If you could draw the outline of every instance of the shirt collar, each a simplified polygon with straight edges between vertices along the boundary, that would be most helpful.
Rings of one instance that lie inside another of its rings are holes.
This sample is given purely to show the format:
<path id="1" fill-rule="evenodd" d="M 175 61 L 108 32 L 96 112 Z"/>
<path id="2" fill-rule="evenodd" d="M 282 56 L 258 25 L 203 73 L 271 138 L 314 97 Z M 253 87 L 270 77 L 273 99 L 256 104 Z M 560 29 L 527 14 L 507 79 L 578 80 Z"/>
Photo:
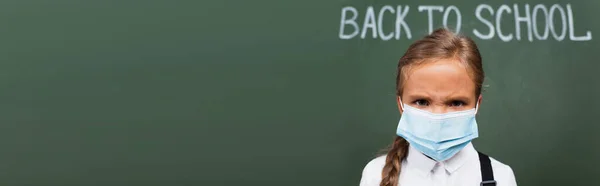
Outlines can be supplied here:
<path id="1" fill-rule="evenodd" d="M 426 176 L 433 170 L 435 166 L 438 162 L 428 157 L 413 147 L 409 145 L 409 148 L 407 158 L 406 157 L 407 166 L 412 168 L 418 170 L 418 172 Z M 476 151 L 471 143 L 469 143 L 455 155 L 447 160 L 440 162 L 446 170 L 447 172 L 452 173 L 459 169 L 462 166 L 469 160 L 474 158 L 473 155 L 476 154 Z"/>

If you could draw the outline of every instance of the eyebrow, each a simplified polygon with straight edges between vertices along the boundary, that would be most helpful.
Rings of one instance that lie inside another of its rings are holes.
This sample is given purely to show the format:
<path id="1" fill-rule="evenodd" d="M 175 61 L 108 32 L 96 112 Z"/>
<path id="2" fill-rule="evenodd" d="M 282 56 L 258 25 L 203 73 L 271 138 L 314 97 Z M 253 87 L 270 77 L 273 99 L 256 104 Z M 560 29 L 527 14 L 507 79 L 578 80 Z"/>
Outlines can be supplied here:
<path id="1" fill-rule="evenodd" d="M 459 96 L 449 96 L 447 100 L 458 100 L 469 101 L 470 99 L 469 97 Z"/>
<path id="2" fill-rule="evenodd" d="M 422 99 L 429 98 L 432 96 L 425 94 L 408 94 L 410 95 L 406 95 L 407 99 Z"/>
<path id="3" fill-rule="evenodd" d="M 456 100 L 464 102 L 465 104 L 469 104 L 471 103 L 471 99 L 469 97 L 459 96 L 450 96 L 445 98 L 448 98 L 445 101 L 445 102 L 450 103 L 453 101 L 457 101 Z"/>
<path id="4" fill-rule="evenodd" d="M 472 100 L 468 97 L 462 96 L 447 96 L 449 97 L 444 97 L 444 100 L 447 101 L 460 100 L 465 102 L 469 102 Z M 431 96 L 427 94 L 409 94 L 411 95 L 406 95 L 407 99 L 431 99 Z"/>

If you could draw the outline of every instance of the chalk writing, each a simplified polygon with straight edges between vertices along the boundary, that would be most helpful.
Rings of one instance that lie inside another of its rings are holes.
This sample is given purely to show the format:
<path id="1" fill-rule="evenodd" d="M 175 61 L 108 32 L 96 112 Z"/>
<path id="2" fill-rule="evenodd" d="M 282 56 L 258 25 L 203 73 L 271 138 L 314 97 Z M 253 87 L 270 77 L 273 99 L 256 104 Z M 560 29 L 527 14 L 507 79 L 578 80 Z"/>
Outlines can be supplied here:
<path id="1" fill-rule="evenodd" d="M 592 32 L 588 30 L 583 32 L 576 30 L 573 8 L 570 4 L 563 5 L 557 4 L 548 5 L 542 4 L 516 4 L 510 5 L 504 4 L 496 7 L 486 4 L 480 4 L 473 10 L 476 22 L 469 24 L 471 26 L 483 25 L 483 27 L 472 28 L 471 32 L 466 32 L 467 35 L 471 33 L 476 37 L 483 40 L 497 39 L 504 42 L 519 41 L 553 40 L 558 41 L 568 40 L 573 41 L 592 41 Z M 362 39 L 371 38 L 386 41 L 394 39 L 399 41 L 401 38 L 412 39 L 411 28 L 406 20 L 409 18 L 410 6 L 406 5 L 385 5 L 377 9 L 372 6 L 368 6 L 360 11 L 356 7 L 348 6 L 342 8 L 339 32 L 339 38 L 344 40 L 358 38 Z M 416 16 L 427 16 L 427 31 L 431 33 L 440 20 L 434 18 L 441 15 L 442 26 L 447 28 L 451 27 L 453 31 L 460 33 L 463 25 L 463 15 L 459 7 L 452 5 L 448 6 L 434 5 L 418 5 Z M 391 18 L 395 19 L 392 31 L 384 31 L 389 22 L 383 21 Z M 454 21 L 454 25 L 450 25 L 449 19 Z"/>

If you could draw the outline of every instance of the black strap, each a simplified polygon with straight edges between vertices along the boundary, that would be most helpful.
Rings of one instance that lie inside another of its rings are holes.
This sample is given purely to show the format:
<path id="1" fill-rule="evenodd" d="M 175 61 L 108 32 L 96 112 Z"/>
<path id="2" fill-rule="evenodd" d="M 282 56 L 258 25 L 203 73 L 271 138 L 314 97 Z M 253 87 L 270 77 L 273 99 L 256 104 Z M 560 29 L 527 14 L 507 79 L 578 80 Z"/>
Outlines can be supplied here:
<path id="1" fill-rule="evenodd" d="M 482 181 L 480 185 L 483 186 L 496 186 L 496 182 L 494 179 L 493 170 L 491 164 L 490 158 L 486 155 L 478 151 L 480 164 L 481 169 L 481 173 Z"/>

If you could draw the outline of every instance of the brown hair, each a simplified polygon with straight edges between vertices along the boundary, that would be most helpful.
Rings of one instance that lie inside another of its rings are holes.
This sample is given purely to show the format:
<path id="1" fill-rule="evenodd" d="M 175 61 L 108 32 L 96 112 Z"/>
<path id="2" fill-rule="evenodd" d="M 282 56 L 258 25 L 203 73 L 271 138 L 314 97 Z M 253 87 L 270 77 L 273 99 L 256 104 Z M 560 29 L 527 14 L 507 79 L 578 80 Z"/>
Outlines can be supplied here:
<path id="1" fill-rule="evenodd" d="M 468 68 L 471 76 L 476 85 L 475 96 L 477 97 L 481 94 L 484 77 L 484 73 L 482 64 L 482 60 L 478 49 L 474 41 L 467 37 L 456 34 L 444 28 L 440 28 L 428 35 L 410 45 L 406 52 L 400 59 L 397 66 L 396 89 L 397 96 L 401 96 L 403 87 L 403 82 L 410 67 L 439 59 L 456 59 Z M 387 153 L 386 159 L 386 163 L 382 171 L 382 180 L 379 186 L 398 186 L 402 160 L 406 158 L 409 144 L 406 140 L 401 137 L 397 136 Z"/>

